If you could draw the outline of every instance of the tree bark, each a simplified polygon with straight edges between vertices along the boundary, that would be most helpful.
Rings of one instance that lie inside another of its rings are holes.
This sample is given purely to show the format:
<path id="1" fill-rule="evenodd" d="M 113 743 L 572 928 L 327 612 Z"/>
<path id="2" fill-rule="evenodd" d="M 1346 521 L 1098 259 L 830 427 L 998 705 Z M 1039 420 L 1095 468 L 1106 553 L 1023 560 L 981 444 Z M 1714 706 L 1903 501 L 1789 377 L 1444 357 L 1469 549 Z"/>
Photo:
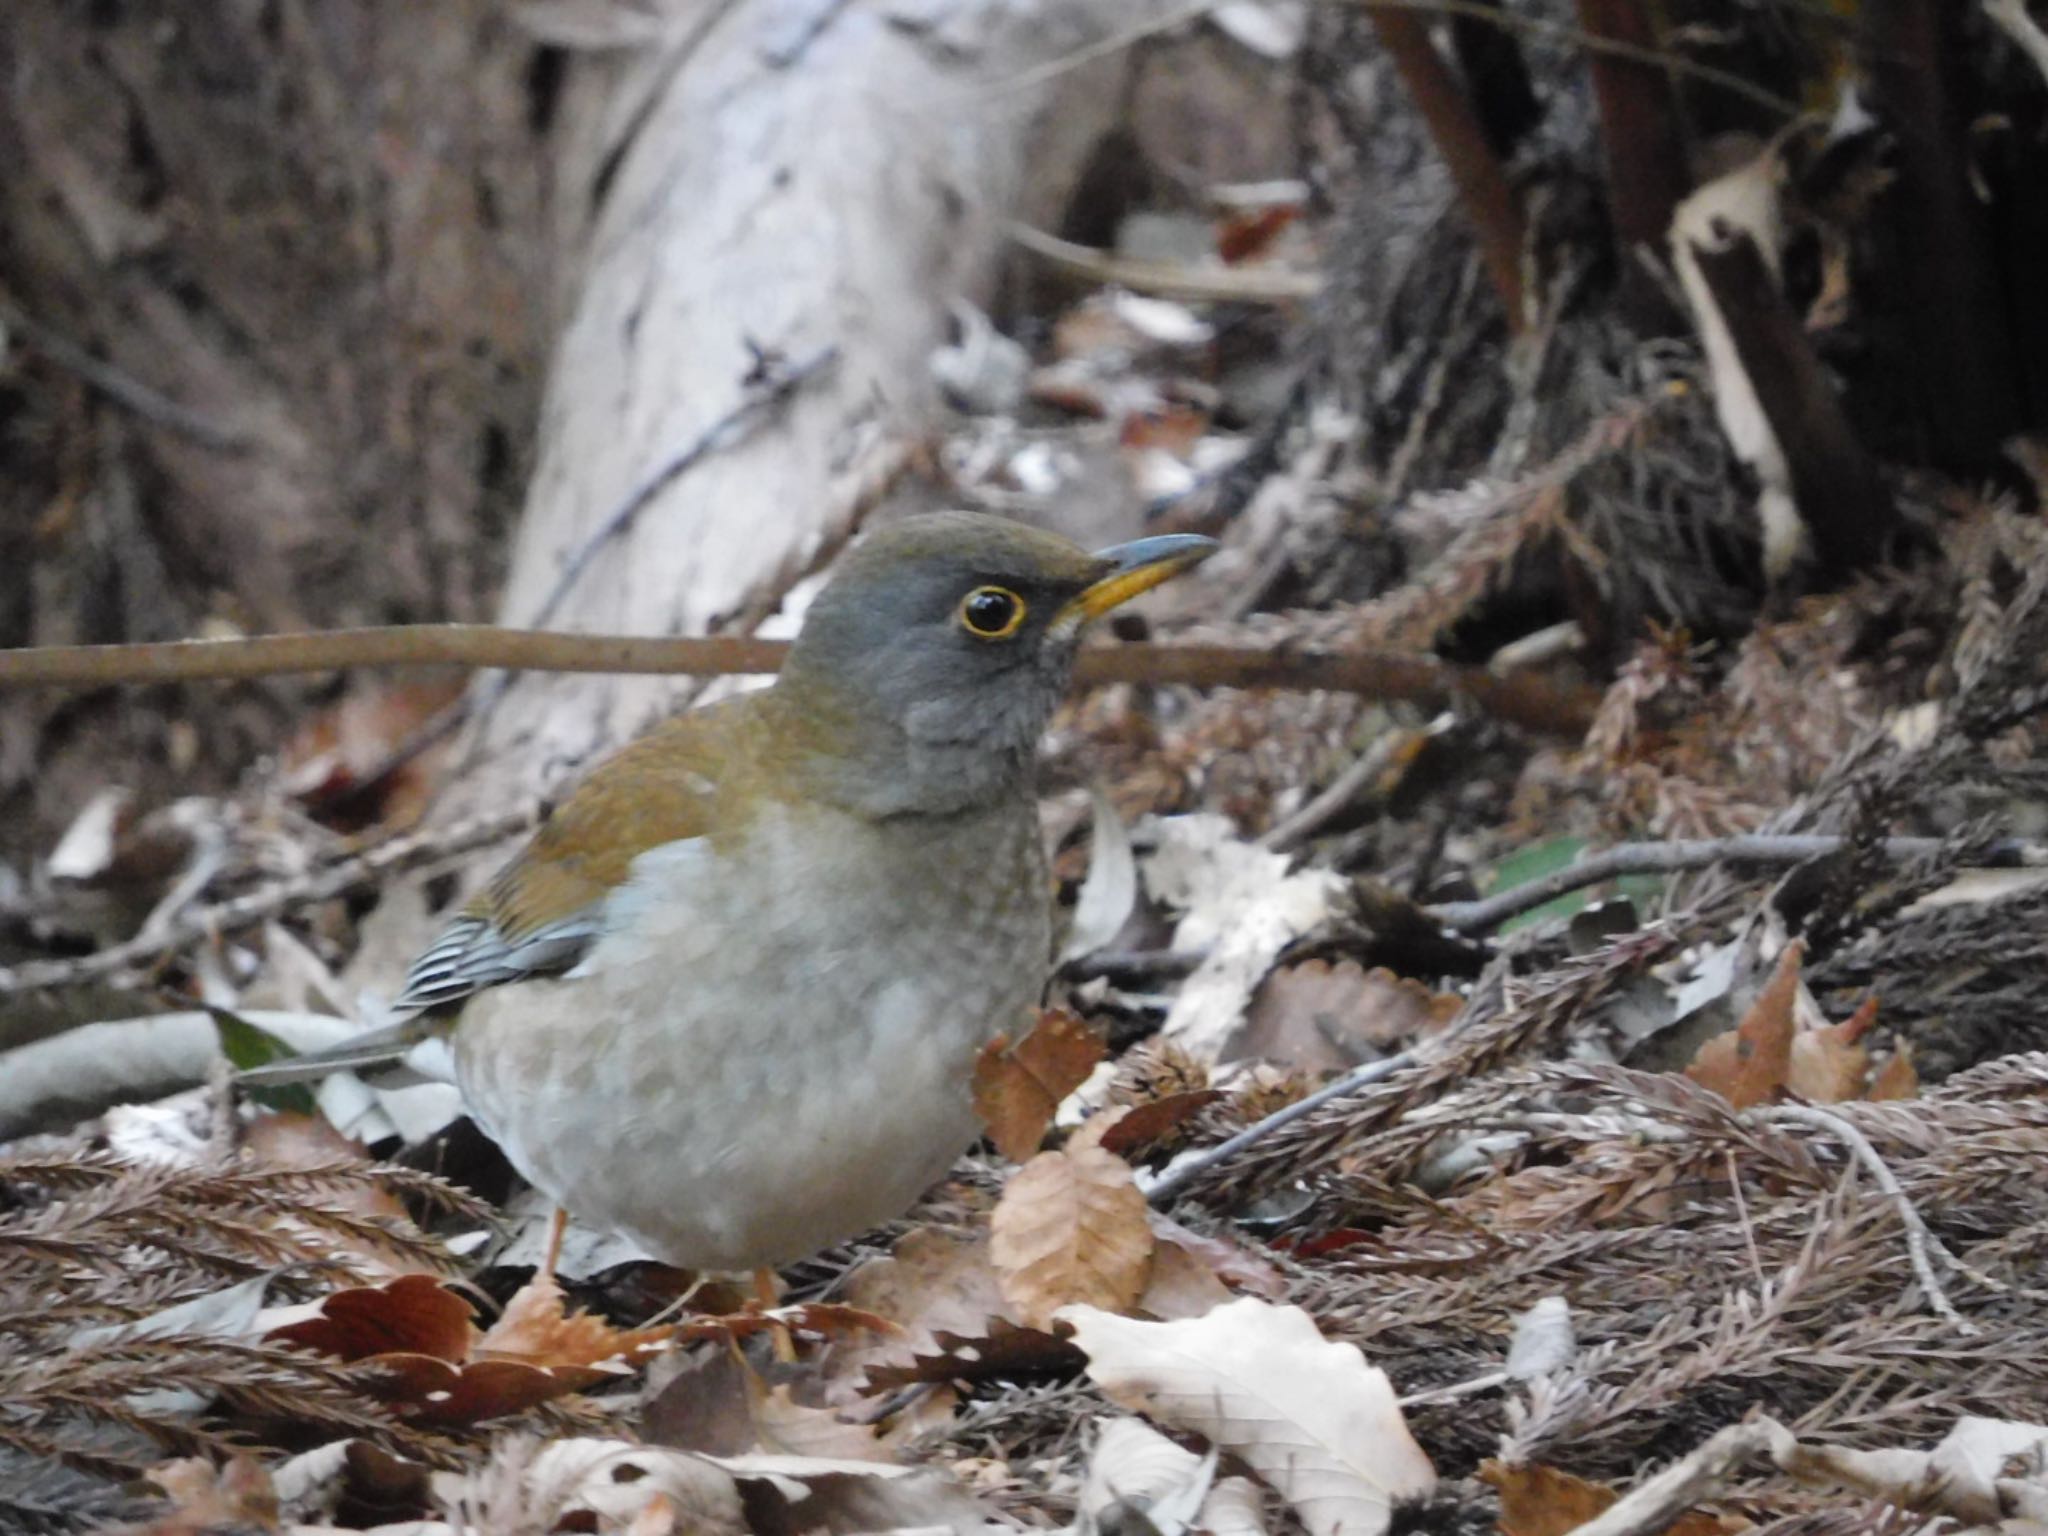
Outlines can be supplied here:
<path id="1" fill-rule="evenodd" d="M 1013 215 L 1042 221 L 1116 115 L 1118 57 L 1067 68 L 1071 55 L 1152 15 L 1154 7 L 1107 0 L 971 1 L 940 10 L 738 0 L 706 13 L 678 6 L 658 46 L 574 63 L 564 110 L 573 121 L 555 183 L 559 207 L 592 210 L 585 227 L 564 236 L 580 252 L 541 415 L 537 461 L 512 557 L 502 621 L 529 622 L 574 560 L 640 480 L 740 401 L 760 348 L 798 358 L 834 347 L 837 365 L 789 398 L 775 419 L 676 478 L 594 560 L 553 617 L 555 625 L 663 635 L 744 626 L 841 537 L 916 436 L 932 398 L 927 358 L 944 336 L 950 301 L 986 294 Z M 462 801 L 486 800 L 583 763 L 674 707 L 689 679 L 520 679 L 487 715 Z"/>

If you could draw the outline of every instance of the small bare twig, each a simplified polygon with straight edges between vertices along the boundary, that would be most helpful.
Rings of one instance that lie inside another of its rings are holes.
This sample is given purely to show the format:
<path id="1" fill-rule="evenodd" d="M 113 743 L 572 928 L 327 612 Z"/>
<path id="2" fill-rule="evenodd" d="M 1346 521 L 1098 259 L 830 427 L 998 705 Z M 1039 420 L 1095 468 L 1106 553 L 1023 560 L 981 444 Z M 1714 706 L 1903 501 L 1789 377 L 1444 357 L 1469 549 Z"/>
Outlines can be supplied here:
<path id="1" fill-rule="evenodd" d="M 1320 274 L 1257 266 L 1199 266 L 1128 258 L 1071 242 L 1025 224 L 1012 223 L 1009 234 L 1015 244 L 1053 265 L 1095 283 L 1113 284 L 1141 292 L 1192 302 L 1228 302 L 1271 305 L 1302 301 L 1315 297 L 1323 288 Z"/>
<path id="2" fill-rule="evenodd" d="M 1933 1267 L 1930 1248 L 1945 1253 L 1876 1149 L 1857 1127 L 1840 1114 L 1818 1106 L 1781 1105 L 1759 1112 L 1770 1122 L 1795 1124 L 1827 1132 L 1842 1142 L 1895 1206 L 1903 1228 L 1913 1269 L 1931 1310 L 1963 1334 L 1974 1335 L 1980 1331 L 1957 1311 L 1942 1287 Z"/>
<path id="3" fill-rule="evenodd" d="M 50 328 L 7 305 L 0 305 L 0 325 L 19 332 L 37 351 L 143 421 L 175 433 L 216 452 L 234 454 L 245 452 L 253 445 L 248 432 L 224 426 L 174 400 L 86 350 Z"/>
<path id="4" fill-rule="evenodd" d="M 1413 738 L 1410 732 L 1392 726 L 1375 738 L 1364 751 L 1319 793 L 1284 820 L 1269 830 L 1261 840 L 1265 847 L 1285 853 L 1310 838 L 1381 777 Z"/>
<path id="5" fill-rule="evenodd" d="M 257 924 L 290 910 L 327 900 L 392 873 L 492 845 L 533 825 L 539 808 L 536 802 L 511 812 L 475 818 L 444 829 L 399 836 L 302 878 L 274 882 L 226 901 L 192 911 L 177 921 L 81 957 L 28 962 L 14 967 L 0 967 L 0 996 L 42 988 L 73 985 L 148 964 L 212 935 Z"/>
<path id="6" fill-rule="evenodd" d="M 1612 878 L 1631 874 L 1684 872 L 1724 863 L 1783 868 L 1843 849 L 1851 839 L 1832 834 L 1752 834 L 1713 839 L 1621 844 L 1590 856 L 1560 871 L 1482 900 L 1444 904 L 1430 910 L 1445 927 L 1462 934 L 1482 933 L 1567 893 Z M 1880 844 L 1885 856 L 1897 863 L 1934 854 L 1945 845 L 1942 839 L 1930 837 L 1894 837 Z M 1979 861 L 1986 867 L 2029 865 L 2042 861 L 2042 851 L 2010 841 L 1995 847 Z"/>
<path id="7" fill-rule="evenodd" d="M 1790 1456 L 1797 1446 L 1790 1432 L 1770 1418 L 1725 1427 L 1685 1457 L 1644 1482 L 1598 1516 L 1577 1526 L 1572 1536 L 1650 1536 L 1666 1528 L 1676 1517 L 1726 1489 L 1731 1476 L 1760 1455 L 1774 1460 Z"/>
<path id="8" fill-rule="evenodd" d="M 1300 1119 L 1324 1105 L 1415 1064 L 1416 1058 L 1412 1052 L 1401 1052 L 1361 1066 L 1302 1099 L 1279 1110 L 1224 1141 L 1175 1165 L 1146 1191 L 1149 1204 L 1163 1211 L 1212 1170 L 1234 1159 L 1240 1152 L 1277 1130 Z"/>

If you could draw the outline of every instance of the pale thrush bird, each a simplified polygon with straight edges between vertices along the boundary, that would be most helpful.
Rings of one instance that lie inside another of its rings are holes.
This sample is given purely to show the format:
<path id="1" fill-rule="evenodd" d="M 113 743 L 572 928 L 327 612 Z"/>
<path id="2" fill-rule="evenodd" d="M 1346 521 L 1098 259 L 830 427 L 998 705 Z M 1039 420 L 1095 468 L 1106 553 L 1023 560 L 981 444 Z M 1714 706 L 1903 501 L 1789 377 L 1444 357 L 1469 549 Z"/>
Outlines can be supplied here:
<path id="1" fill-rule="evenodd" d="M 975 1138 L 970 1082 L 976 1054 L 998 1032 L 1017 1032 L 1041 994 L 1050 962 L 1051 901 L 1032 784 L 1037 742 L 1066 684 L 1084 623 L 1206 557 L 1214 543 L 1194 536 L 1156 536 L 1091 554 L 1064 538 L 984 515 L 953 513 L 903 520 L 852 549 L 814 604 L 773 686 L 671 719 L 600 764 L 414 964 L 396 1006 L 406 1021 L 330 1051 L 249 1074 L 271 1082 L 397 1058 L 431 1035 L 445 1034 L 468 1108 L 525 1177 L 584 1222 L 626 1235 L 654 1256 L 688 1268 L 733 1270 L 785 1263 L 902 1214 Z"/>

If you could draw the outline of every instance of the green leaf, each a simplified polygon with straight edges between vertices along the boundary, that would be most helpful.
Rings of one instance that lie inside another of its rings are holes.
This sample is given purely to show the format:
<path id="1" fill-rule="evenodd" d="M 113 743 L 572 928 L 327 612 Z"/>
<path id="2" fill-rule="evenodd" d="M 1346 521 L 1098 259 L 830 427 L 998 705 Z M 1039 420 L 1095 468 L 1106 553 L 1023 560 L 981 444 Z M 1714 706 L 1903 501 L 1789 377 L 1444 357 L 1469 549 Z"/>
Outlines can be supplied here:
<path id="1" fill-rule="evenodd" d="M 245 1071 L 298 1055 L 291 1047 L 232 1010 L 204 1003 L 200 1005 L 214 1021 L 223 1053 L 237 1071 Z M 285 1084 L 242 1090 L 251 1100 L 273 1110 L 314 1115 L 319 1113 L 312 1088 L 306 1084 Z"/>

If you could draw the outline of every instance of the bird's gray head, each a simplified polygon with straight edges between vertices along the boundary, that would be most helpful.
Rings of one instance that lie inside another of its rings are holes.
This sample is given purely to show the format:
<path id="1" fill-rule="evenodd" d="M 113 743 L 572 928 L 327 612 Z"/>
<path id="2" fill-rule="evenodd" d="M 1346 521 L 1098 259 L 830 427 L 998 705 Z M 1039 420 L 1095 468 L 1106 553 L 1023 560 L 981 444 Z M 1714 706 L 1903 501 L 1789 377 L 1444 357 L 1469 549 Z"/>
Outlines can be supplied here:
<path id="1" fill-rule="evenodd" d="M 814 737 L 819 792 L 867 815 L 946 814 L 992 804 L 1027 787 L 1037 742 L 1070 676 L 1080 631 L 1089 620 L 1207 557 L 1215 542 L 1193 535 L 1161 535 L 1090 553 L 1068 539 L 1003 519 L 956 511 L 905 519 L 872 533 L 850 552 L 810 609 L 776 687 Z"/>

